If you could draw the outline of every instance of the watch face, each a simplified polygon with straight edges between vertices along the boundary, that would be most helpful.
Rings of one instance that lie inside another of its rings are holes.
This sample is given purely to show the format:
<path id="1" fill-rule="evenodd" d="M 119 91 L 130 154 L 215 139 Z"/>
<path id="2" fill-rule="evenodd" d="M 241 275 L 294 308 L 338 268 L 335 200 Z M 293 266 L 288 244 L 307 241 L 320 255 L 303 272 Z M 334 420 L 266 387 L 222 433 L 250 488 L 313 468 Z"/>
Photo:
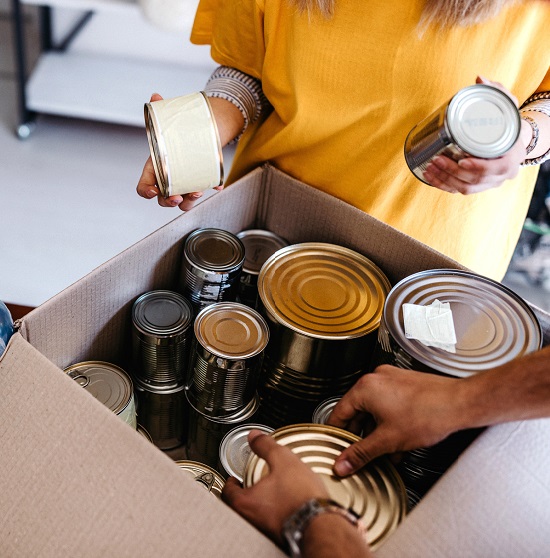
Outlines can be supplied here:
<path id="1" fill-rule="evenodd" d="M 315 424 L 297 424 L 278 429 L 272 435 L 279 444 L 287 446 L 296 454 L 316 473 L 321 476 L 331 499 L 342 507 L 353 511 L 366 527 L 368 544 L 374 549 L 394 530 L 406 515 L 407 503 L 405 487 L 393 465 L 386 459 L 377 459 L 356 473 L 345 478 L 336 477 L 332 472 L 336 457 L 347 447 L 361 438 L 351 433 L 331 426 Z M 248 461 L 243 481 L 245 487 L 254 485 L 268 473 L 267 463 L 253 453 Z"/>

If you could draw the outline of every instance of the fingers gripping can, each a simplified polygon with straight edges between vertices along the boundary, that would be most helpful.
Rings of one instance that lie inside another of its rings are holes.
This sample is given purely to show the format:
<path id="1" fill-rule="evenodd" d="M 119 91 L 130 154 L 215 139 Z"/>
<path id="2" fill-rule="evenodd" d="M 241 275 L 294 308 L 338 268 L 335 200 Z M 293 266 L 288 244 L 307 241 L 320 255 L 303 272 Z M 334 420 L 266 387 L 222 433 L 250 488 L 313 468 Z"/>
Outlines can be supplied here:
<path id="1" fill-rule="evenodd" d="M 420 122 L 409 132 L 404 145 L 404 153 L 406 162 L 413 174 L 422 181 L 427 183 L 424 177 L 424 173 L 429 163 L 438 155 L 444 155 L 456 161 L 469 156 L 487 159 L 498 158 L 505 154 L 518 139 L 521 123 L 518 109 L 513 101 L 506 93 L 495 87 L 482 84 L 478 84 L 462 89 L 447 102 L 429 116 Z"/>

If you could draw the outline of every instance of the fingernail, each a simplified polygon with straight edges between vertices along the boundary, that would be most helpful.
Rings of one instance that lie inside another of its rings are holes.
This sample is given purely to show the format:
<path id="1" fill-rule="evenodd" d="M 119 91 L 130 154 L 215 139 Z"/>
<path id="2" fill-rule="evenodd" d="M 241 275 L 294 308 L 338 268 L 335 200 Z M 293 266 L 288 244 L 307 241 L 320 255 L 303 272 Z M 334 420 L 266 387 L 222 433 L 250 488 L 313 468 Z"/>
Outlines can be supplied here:
<path id="1" fill-rule="evenodd" d="M 179 204 L 177 200 L 169 200 L 169 204 L 173 207 L 178 206 L 176 205 L 180 205 Z"/>
<path id="2" fill-rule="evenodd" d="M 198 193 L 193 193 L 189 194 L 189 198 L 190 197 L 194 199 L 197 199 L 201 197 L 202 197 L 203 194 L 200 192 L 196 192 Z"/>
<path id="3" fill-rule="evenodd" d="M 151 189 L 149 190 L 147 190 L 146 195 L 149 199 L 150 198 L 156 197 L 157 193 L 155 190 Z"/>
<path id="4" fill-rule="evenodd" d="M 337 461 L 334 466 L 334 469 L 337 475 L 341 476 L 345 476 L 351 473 L 353 470 L 352 464 L 347 460 L 343 459 L 345 460 Z"/>

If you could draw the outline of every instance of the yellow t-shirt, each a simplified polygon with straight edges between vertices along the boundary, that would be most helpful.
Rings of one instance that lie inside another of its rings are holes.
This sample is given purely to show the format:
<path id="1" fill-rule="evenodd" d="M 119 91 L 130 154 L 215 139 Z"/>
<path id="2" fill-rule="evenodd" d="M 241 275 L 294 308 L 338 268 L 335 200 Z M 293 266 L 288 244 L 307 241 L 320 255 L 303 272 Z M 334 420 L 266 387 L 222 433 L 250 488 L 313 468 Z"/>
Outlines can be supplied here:
<path id="1" fill-rule="evenodd" d="M 469 196 L 445 193 L 423 183 L 412 174 L 404 159 L 404 141 L 411 128 L 446 102 L 461 89 L 474 83 L 477 75 L 502 83 L 522 102 L 537 90 L 550 90 L 550 1 L 529 0 L 504 9 L 495 19 L 469 28 L 429 29 L 421 36 L 417 28 L 423 1 L 393 2 L 386 0 L 336 0 L 335 14 L 331 19 L 299 13 L 289 0 L 200 0 L 191 39 L 195 44 L 210 44 L 214 61 L 236 68 L 260 79 L 266 96 L 275 109 L 265 120 L 250 126 L 240 140 L 227 184 L 266 161 L 288 174 L 345 201 L 447 255 L 478 273 L 500 280 L 507 268 L 529 207 L 538 167 L 521 168 L 518 177 L 495 189 Z"/>

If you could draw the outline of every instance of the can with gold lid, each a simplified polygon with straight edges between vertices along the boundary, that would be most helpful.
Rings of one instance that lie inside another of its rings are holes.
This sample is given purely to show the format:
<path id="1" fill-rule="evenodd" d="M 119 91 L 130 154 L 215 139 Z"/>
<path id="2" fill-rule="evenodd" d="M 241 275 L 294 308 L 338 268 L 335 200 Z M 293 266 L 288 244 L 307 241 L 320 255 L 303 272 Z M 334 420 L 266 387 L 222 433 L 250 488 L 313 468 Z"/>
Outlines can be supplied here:
<path id="1" fill-rule="evenodd" d="M 261 385 L 259 389 L 262 400 L 262 422 L 274 427 L 310 420 L 315 407 L 326 398 L 342 394 L 350 388 L 370 364 L 386 296 L 391 287 L 389 280 L 378 266 L 365 256 L 345 247 L 332 244 L 311 242 L 291 245 L 276 252 L 263 264 L 258 281 L 258 289 L 261 302 L 260 312 L 265 316 L 270 330 L 270 341 L 265 353 Z"/>
<path id="2" fill-rule="evenodd" d="M 234 414 L 246 406 L 255 396 L 263 358 L 263 353 L 269 339 L 269 329 L 263 317 L 255 310 L 243 304 L 235 302 L 219 302 L 205 307 L 197 316 L 194 323 L 194 340 L 187 389 L 188 399 L 197 410 L 209 416 L 221 416 Z"/>
<path id="3" fill-rule="evenodd" d="M 265 425 L 253 423 L 248 423 L 233 428 L 222 438 L 219 450 L 219 460 L 218 469 L 223 476 L 227 477 L 232 476 L 242 483 L 247 462 L 251 452 L 251 449 L 248 442 L 248 435 L 251 430 L 258 430 L 266 434 L 272 433 L 274 429 Z"/>
<path id="4" fill-rule="evenodd" d="M 69 366 L 64 369 L 65 373 L 72 378 L 87 391 L 122 419 L 133 428 L 137 428 L 136 411 L 132 379 L 126 371 L 112 363 L 101 361 L 83 361 Z"/>
<path id="5" fill-rule="evenodd" d="M 223 229 L 211 228 L 201 228 L 190 233 L 185 240 L 178 290 L 190 301 L 196 314 L 207 305 L 217 302 L 226 301 L 236 301 L 238 294 L 240 277 L 245 257 L 245 250 L 241 241 L 232 233 Z"/>
<path id="6" fill-rule="evenodd" d="M 225 481 L 221 475 L 213 468 L 201 462 L 190 460 L 178 460 L 174 462 L 184 471 L 193 478 L 194 481 L 198 483 L 214 496 L 220 500 Z"/>
<path id="7" fill-rule="evenodd" d="M 308 465 L 323 481 L 331 499 L 346 508 L 351 509 L 359 516 L 366 527 L 366 534 L 369 545 L 374 550 L 390 536 L 407 514 L 407 495 L 401 478 L 389 460 L 383 457 L 373 461 L 357 472 L 345 478 L 337 478 L 332 471 L 337 456 L 353 443 L 360 440 L 358 436 L 341 429 L 325 425 L 304 423 L 287 426 L 274 431 L 271 435 L 279 444 L 287 447 Z M 246 466 L 243 482 L 244 488 L 253 486 L 269 472 L 267 462 L 255 454 L 251 454 Z"/>
<path id="8" fill-rule="evenodd" d="M 288 242 L 276 234 L 270 231 L 262 229 L 246 229 L 236 235 L 243 243 L 245 250 L 245 258 L 239 284 L 239 301 L 254 308 L 258 308 L 258 288 L 257 286 L 258 278 L 261 268 L 267 259 L 280 249 L 288 246 Z"/>
<path id="9" fill-rule="evenodd" d="M 181 294 L 167 290 L 153 290 L 140 295 L 134 302 L 132 308 L 132 342 L 134 375 L 147 383 L 160 386 L 175 383 L 183 383 L 186 379 L 192 335 L 193 310 L 189 301 Z"/>

